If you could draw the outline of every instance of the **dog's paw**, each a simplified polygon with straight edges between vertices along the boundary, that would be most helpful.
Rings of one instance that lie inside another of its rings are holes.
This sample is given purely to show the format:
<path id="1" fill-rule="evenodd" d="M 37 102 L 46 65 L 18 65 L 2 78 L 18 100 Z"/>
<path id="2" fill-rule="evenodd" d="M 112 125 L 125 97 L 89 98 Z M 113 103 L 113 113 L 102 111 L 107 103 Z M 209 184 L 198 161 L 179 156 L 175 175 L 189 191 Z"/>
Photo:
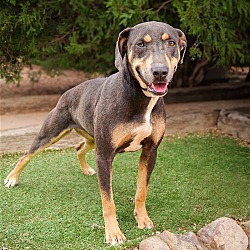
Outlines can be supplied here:
<path id="1" fill-rule="evenodd" d="M 120 230 L 119 227 L 117 230 L 113 229 L 111 230 L 107 230 L 106 233 L 106 243 L 110 244 L 114 246 L 116 246 L 116 245 L 124 243 L 126 241 L 126 237 L 124 235 Z"/>
<path id="2" fill-rule="evenodd" d="M 5 187 L 7 188 L 11 188 L 15 187 L 18 183 L 18 180 L 15 178 L 9 178 L 7 177 L 4 181 Z"/>
<path id="3" fill-rule="evenodd" d="M 141 229 L 153 229 L 154 227 L 153 223 L 149 218 L 148 216 L 147 218 L 146 218 L 143 220 L 138 221 L 138 228 Z"/>
<path id="4" fill-rule="evenodd" d="M 154 224 L 153 223 L 146 213 L 144 214 L 146 215 L 141 215 L 141 216 L 135 212 L 134 213 L 138 226 L 139 229 L 152 229 L 154 228 Z"/>
<path id="5" fill-rule="evenodd" d="M 96 174 L 96 172 L 93 168 L 89 167 L 87 168 L 82 168 L 82 170 L 83 174 L 88 175 L 92 175 Z"/>

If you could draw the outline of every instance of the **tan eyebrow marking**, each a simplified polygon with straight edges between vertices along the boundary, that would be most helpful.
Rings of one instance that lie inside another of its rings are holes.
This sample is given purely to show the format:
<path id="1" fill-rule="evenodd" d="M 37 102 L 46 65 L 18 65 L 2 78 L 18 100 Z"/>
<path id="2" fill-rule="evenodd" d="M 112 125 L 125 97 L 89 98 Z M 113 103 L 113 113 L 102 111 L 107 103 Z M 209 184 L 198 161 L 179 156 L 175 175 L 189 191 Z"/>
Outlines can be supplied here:
<path id="1" fill-rule="evenodd" d="M 144 38 L 144 41 L 147 43 L 151 42 L 152 38 L 151 39 L 150 35 L 147 34 Z"/>
<path id="2" fill-rule="evenodd" d="M 166 40 L 169 39 L 169 34 L 165 33 L 162 35 L 162 40 Z"/>

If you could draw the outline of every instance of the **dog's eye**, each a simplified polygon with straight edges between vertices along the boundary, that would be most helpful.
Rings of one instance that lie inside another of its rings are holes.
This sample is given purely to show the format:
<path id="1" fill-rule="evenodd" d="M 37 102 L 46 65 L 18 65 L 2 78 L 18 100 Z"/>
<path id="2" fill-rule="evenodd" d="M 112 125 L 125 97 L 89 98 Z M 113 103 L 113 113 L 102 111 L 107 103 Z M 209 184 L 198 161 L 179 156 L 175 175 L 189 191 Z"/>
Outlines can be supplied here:
<path id="1" fill-rule="evenodd" d="M 175 42 L 173 41 L 168 41 L 168 45 L 171 47 L 175 46 Z"/>
<path id="2" fill-rule="evenodd" d="M 144 47 L 145 45 L 146 44 L 142 41 L 138 42 L 136 45 L 139 47 Z"/>

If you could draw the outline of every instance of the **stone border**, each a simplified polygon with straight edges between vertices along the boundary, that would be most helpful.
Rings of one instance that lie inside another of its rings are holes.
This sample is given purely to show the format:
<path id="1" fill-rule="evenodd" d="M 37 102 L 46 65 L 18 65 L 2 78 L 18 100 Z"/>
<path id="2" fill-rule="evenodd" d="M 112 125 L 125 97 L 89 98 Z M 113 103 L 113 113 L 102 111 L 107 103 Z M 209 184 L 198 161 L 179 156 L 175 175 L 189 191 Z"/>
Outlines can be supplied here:
<path id="1" fill-rule="evenodd" d="M 250 235 L 250 220 L 244 223 L 242 223 L 240 227 L 234 219 L 223 217 L 216 220 L 204 227 L 198 231 L 197 235 L 192 232 L 189 232 L 185 234 L 174 234 L 169 231 L 165 231 L 154 236 L 148 238 L 142 241 L 139 245 L 139 250 L 245 250 L 249 249 Z"/>
<path id="2" fill-rule="evenodd" d="M 250 143 L 250 108 L 239 108 L 232 110 L 222 109 L 220 112 L 217 124 L 217 128 L 221 130 L 225 133 Z"/>

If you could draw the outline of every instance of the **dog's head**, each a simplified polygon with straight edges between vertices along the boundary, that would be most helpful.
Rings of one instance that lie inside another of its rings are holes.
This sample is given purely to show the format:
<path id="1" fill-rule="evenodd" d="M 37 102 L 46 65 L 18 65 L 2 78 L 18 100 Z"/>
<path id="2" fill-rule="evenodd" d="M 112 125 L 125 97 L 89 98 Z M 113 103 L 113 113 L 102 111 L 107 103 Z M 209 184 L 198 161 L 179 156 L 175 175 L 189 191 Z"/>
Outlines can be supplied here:
<path id="1" fill-rule="evenodd" d="M 159 22 L 146 22 L 137 25 L 132 28 L 128 28 L 122 31 L 119 35 L 116 46 L 116 56 L 115 65 L 118 70 L 120 70 L 125 67 L 129 67 L 129 71 L 138 82 L 144 94 L 149 97 L 158 96 L 164 96 L 168 90 L 168 85 L 172 79 L 179 62 L 182 63 L 183 55 L 184 57 L 187 42 L 184 34 L 181 30 L 173 28 L 173 27 L 167 24 Z"/>

